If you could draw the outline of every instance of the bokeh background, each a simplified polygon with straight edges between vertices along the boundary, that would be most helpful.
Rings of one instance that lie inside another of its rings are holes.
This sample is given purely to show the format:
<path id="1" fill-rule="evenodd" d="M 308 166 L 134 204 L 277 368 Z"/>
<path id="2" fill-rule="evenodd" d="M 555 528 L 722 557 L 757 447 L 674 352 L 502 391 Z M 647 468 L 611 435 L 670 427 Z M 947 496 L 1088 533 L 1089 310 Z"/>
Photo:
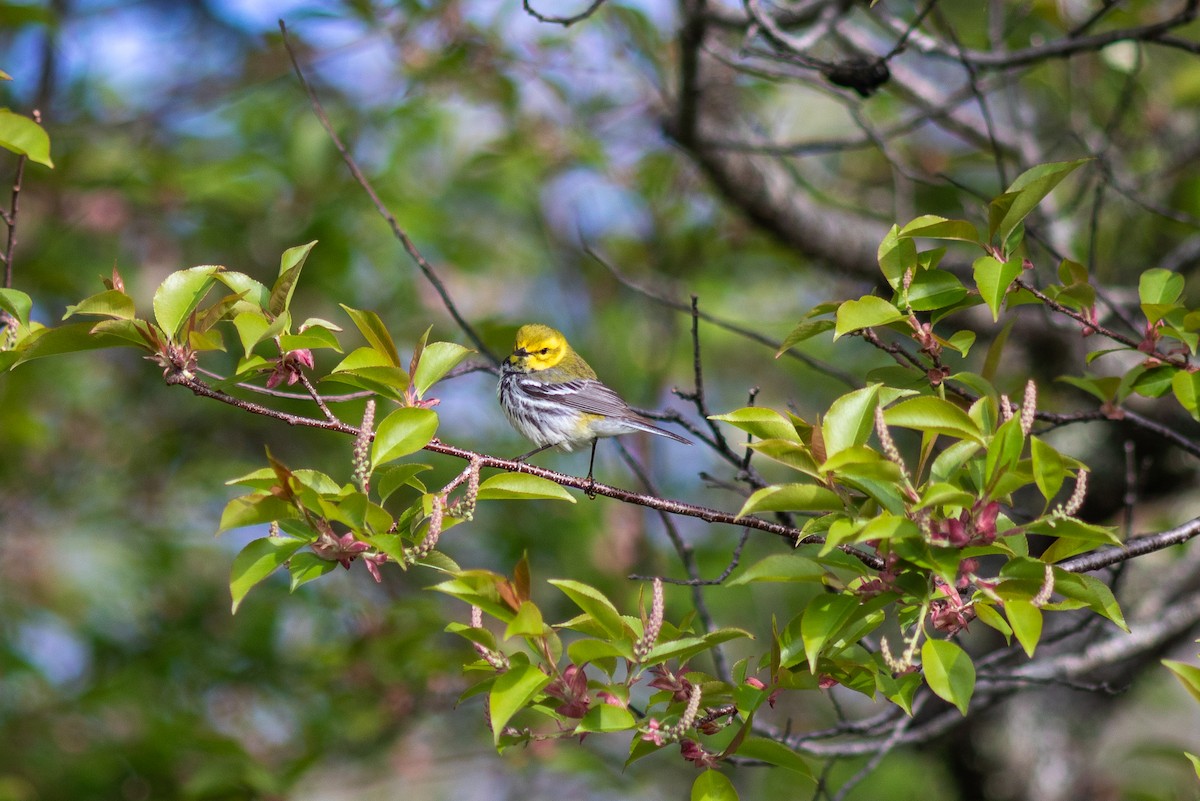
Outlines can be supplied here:
<path id="1" fill-rule="evenodd" d="M 14 285 L 35 297 L 35 317 L 50 325 L 117 268 L 142 309 L 169 271 L 217 263 L 270 282 L 283 249 L 315 239 L 295 308 L 349 326 L 337 303 L 378 311 L 403 349 L 432 324 L 434 338 L 467 342 L 344 167 L 291 70 L 276 21 L 285 18 L 307 75 L 377 190 L 494 350 L 505 351 L 518 324 L 537 319 L 562 328 L 598 371 L 638 406 L 695 411 L 670 392 L 693 382 L 689 318 L 649 297 L 699 298 L 702 309 L 780 339 L 814 303 L 870 291 L 871 278 L 822 269 L 733 209 L 661 129 L 661 94 L 671 81 L 677 8 L 664 0 L 618 2 L 571 29 L 536 22 L 513 1 L 54 0 L 0 4 L 0 67 L 15 79 L 0 86 L 0 105 L 42 112 L 57 169 L 28 165 L 22 186 Z M 682 797 L 695 774 L 683 761 L 660 757 L 623 770 L 626 743 L 560 741 L 496 756 L 478 698 L 457 706 L 470 649 L 442 630 L 469 610 L 424 590 L 435 575 L 394 570 L 377 586 L 358 564 L 290 594 L 282 576 L 265 583 L 231 617 L 227 584 L 233 554 L 260 530 L 212 536 L 232 489 L 223 482 L 263 465 L 264 446 L 291 467 L 313 467 L 348 480 L 351 441 L 329 433 L 293 430 L 165 386 L 155 365 L 126 352 L 34 361 L 0 381 L 0 801 L 67 799 L 649 799 Z M 505 571 L 527 553 L 536 579 L 568 577 L 598 585 L 632 610 L 640 588 L 627 574 L 680 574 L 657 519 L 631 507 L 586 499 L 577 504 L 500 504 L 448 534 L 441 546 L 462 565 Z M 1177 751 L 1200 741 L 1200 716 L 1163 672 L 1105 706 L 1096 742 L 1106 790 L 1131 798 L 1194 797 Z M 835 378 L 711 325 L 702 329 L 709 406 L 720 412 L 755 402 L 812 416 L 846 388 Z M 809 174 L 814 193 L 834 210 L 851 203 L 879 224 L 909 211 L 977 211 L 978 199 L 951 184 L 896 182 L 885 158 L 860 151 L 825 154 Z M 1196 230 L 1117 198 L 1101 231 L 1063 222 L 1060 240 L 1112 251 L 1099 267 L 1114 284 L 1178 250 Z M 889 757 L 851 798 L 940 799 L 982 797 L 980 766 L 961 764 L 952 740 Z M 458 445 L 510 456 L 526 449 L 495 406 L 493 377 L 474 372 L 440 386 L 441 436 Z M 635 438 L 629 446 L 650 465 L 663 494 L 736 510 L 731 471 L 697 449 Z M 1172 54 L 1136 79 L 1147 123 L 1195 134 L 1200 62 Z M 856 130 L 823 93 L 764 81 L 748 86 L 776 130 L 833 138 Z M 724 591 L 715 601 L 718 620 L 770 632 L 770 613 L 796 603 L 782 589 Z M 1194 465 L 1166 460 L 1148 526 L 1194 516 Z M 1186 215 L 1200 215 L 1196 138 L 1181 136 L 1175 153 L 1167 198 Z M 724 568 L 739 532 L 680 521 L 708 576 Z M 980 176 L 987 163 L 936 137 L 907 145 L 936 169 Z M 867 348 L 812 340 L 806 352 L 859 374 L 885 362 Z M 745 770 L 736 777 L 745 798 L 810 797 L 778 772 Z M 798 726 L 817 727 L 837 719 L 830 703 L 786 709 Z M 1030 28 L 1060 24 L 1071 4 L 1027 3 Z M 636 483 L 611 448 L 601 446 L 598 475 L 620 485 Z M 1118 98 L 1129 72 L 1112 67 L 1090 76 L 1100 97 Z M 541 464 L 582 473 L 586 455 L 544 455 Z M 774 539 L 752 537 L 743 560 L 779 550 Z M 569 606 L 544 586 L 543 608 L 569 618 Z M 451 477 L 462 465 L 430 458 L 436 477 Z M 668 615 L 685 613 L 688 597 L 670 594 Z M 16 159 L 0 152 L 0 176 L 9 181 Z M 833 768 L 835 780 L 862 766 L 850 760 Z M 1101 458 L 1085 436 L 1073 453 Z M 861 191 L 838 194 L 848 174 Z M 1025 383 L 1018 364 L 1006 392 Z"/>

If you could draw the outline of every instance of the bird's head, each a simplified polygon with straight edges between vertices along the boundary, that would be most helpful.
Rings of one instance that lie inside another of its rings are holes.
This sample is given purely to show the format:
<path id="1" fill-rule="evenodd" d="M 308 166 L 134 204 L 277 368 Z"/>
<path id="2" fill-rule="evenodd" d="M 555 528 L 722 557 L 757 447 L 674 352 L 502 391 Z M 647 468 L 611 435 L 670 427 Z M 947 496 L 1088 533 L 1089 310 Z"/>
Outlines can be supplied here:
<path id="1" fill-rule="evenodd" d="M 526 324 L 518 330 L 512 354 L 507 359 L 508 365 L 513 369 L 520 372 L 534 372 L 551 368 L 560 364 L 572 351 L 565 337 L 558 331 L 548 326 L 540 324 Z"/>

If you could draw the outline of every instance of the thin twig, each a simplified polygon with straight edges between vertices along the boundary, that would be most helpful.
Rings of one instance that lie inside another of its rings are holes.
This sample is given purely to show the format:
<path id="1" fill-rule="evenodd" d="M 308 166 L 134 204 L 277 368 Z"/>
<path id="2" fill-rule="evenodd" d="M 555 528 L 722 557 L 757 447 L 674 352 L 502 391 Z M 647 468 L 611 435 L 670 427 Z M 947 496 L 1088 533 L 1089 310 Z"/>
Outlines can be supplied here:
<path id="1" fill-rule="evenodd" d="M 4 221 L 7 226 L 7 241 L 3 257 L 5 270 L 4 287 L 10 289 L 13 285 L 13 264 L 14 252 L 17 240 L 17 221 L 19 209 L 19 199 L 23 181 L 23 173 L 27 158 L 23 153 L 17 157 L 17 163 L 13 185 L 12 184 L 10 210 L 4 214 Z"/>
<path id="2" fill-rule="evenodd" d="M 627 277 L 609 261 L 589 246 L 585 246 L 584 251 L 612 274 L 615 279 L 624 286 L 666 307 L 685 313 L 690 313 L 692 305 L 659 294 L 639 285 Z M 767 337 L 762 334 L 704 311 L 697 310 L 697 316 L 706 322 L 771 348 L 774 352 L 778 352 L 782 345 L 782 341 Z M 805 354 L 795 348 L 791 348 L 782 354 L 797 360 L 853 389 L 861 388 L 861 383 L 858 379 L 848 373 Z"/>
<path id="3" fill-rule="evenodd" d="M 716 631 L 717 627 L 705 600 L 698 567 L 693 547 L 682 538 L 673 518 L 662 510 L 657 510 L 666 532 L 687 574 L 694 583 L 690 584 L 693 604 L 701 624 L 706 634 Z M 659 491 L 647 473 L 619 439 L 616 444 L 623 459 L 641 483 L 648 494 L 660 496 Z M 728 662 L 720 645 L 715 645 L 711 651 L 714 667 L 719 678 L 727 682 L 732 682 Z"/>
<path id="4" fill-rule="evenodd" d="M 394 235 L 440 297 L 447 311 L 471 341 L 479 352 L 495 365 L 499 365 L 499 360 L 485 344 L 477 332 L 461 315 L 444 284 L 387 207 L 382 201 L 337 134 L 316 93 L 304 74 L 293 48 L 284 21 L 280 18 L 279 23 L 284 45 L 297 77 L 309 98 L 315 114 L 332 141 L 354 178 L 368 196 L 379 213 L 389 225 Z"/>
<path id="5" fill-rule="evenodd" d="M 602 6 L 605 0 L 594 0 L 588 7 L 578 14 L 569 16 L 558 16 L 542 14 L 533 8 L 528 0 L 523 0 L 523 9 L 531 16 L 541 22 L 561 25 L 567 27 L 590 17 Z"/>

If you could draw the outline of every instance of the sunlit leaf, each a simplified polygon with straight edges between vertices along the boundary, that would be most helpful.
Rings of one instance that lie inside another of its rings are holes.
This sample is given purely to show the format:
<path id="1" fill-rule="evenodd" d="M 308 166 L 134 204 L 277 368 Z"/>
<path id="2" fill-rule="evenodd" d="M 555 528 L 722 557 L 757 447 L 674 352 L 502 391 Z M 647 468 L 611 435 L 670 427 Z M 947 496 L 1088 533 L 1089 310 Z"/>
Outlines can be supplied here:
<path id="1" fill-rule="evenodd" d="M 923 672 L 930 689 L 937 695 L 957 707 L 962 715 L 966 716 L 969 703 L 974 690 L 976 675 L 974 666 L 970 658 L 960 646 L 951 641 L 931 639 L 926 641 L 921 649 L 921 655 Z"/>

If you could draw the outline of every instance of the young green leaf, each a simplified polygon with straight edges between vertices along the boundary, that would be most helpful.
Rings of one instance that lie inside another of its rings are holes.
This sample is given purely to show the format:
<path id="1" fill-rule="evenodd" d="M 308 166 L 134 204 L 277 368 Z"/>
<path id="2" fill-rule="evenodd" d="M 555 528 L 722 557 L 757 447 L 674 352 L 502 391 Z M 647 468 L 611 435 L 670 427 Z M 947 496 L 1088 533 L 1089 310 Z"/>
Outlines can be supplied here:
<path id="1" fill-rule="evenodd" d="M 572 580 L 549 580 L 550 584 L 557 587 L 571 598 L 582 610 L 588 614 L 614 639 L 631 637 L 632 633 L 613 604 L 598 590 L 588 585 Z"/>
<path id="2" fill-rule="evenodd" d="M 355 324 L 369 344 L 373 348 L 385 357 L 387 361 L 387 366 L 401 368 L 401 362 L 394 342 L 390 334 L 377 314 L 371 311 L 353 309 L 343 304 L 339 304 Z"/>
<path id="3" fill-rule="evenodd" d="M 714 769 L 708 769 L 699 775 L 692 786 L 690 801 L 738 801 L 739 797 L 731 781 L 725 776 Z"/>
<path id="4" fill-rule="evenodd" d="M 833 320 L 807 320 L 800 323 L 787 335 L 775 354 L 777 358 L 797 344 L 812 337 L 834 328 L 835 324 Z"/>
<path id="5" fill-rule="evenodd" d="M 412 374 L 412 380 L 419 397 L 423 397 L 425 392 L 470 354 L 475 351 L 455 343 L 445 342 L 435 342 L 424 347 L 415 370 Z"/>
<path id="6" fill-rule="evenodd" d="M 999 308 L 1011 284 L 1022 272 L 1022 262 L 1018 257 L 1003 263 L 992 256 L 982 256 L 973 262 L 973 275 L 980 294 L 992 312 L 994 321 L 998 320 Z"/>
<path id="7" fill-rule="evenodd" d="M 418 451 L 425 447 L 432 439 L 438 427 L 438 415 L 430 409 L 407 407 L 398 409 L 388 415 L 378 427 L 372 447 L 371 458 L 372 465 L 378 466 Z"/>
<path id="8" fill-rule="evenodd" d="M 956 405 L 944 399 L 931 396 L 922 396 L 905 400 L 884 411 L 884 418 L 887 425 L 914 429 L 926 432 L 942 434 L 983 444 L 982 436 L 977 425 L 966 412 Z"/>
<path id="9" fill-rule="evenodd" d="M 489 696 L 489 711 L 495 746 L 499 746 L 501 736 L 511 718 L 520 711 L 551 682 L 552 678 L 534 665 L 515 663 L 506 671 L 496 678 Z"/>
<path id="10" fill-rule="evenodd" d="M 1013 232 L 1041 201 L 1068 175 L 1090 159 L 1080 159 L 1075 161 L 1043 164 L 1036 166 L 1018 176 L 1004 193 L 989 205 L 989 238 L 997 237 L 1001 243 L 1005 243 Z"/>
<path id="11" fill-rule="evenodd" d="M 756 407 L 748 407 L 720 415 L 712 415 L 709 419 L 728 423 L 761 439 L 782 439 L 799 442 L 800 438 L 793 424 L 777 412 L 768 408 Z"/>
<path id="12" fill-rule="evenodd" d="M 1200 666 L 1193 665 L 1173 660 L 1162 660 L 1162 664 L 1172 671 L 1191 695 L 1200 702 Z"/>
<path id="13" fill-rule="evenodd" d="M 318 241 L 314 240 L 304 245 L 288 248 L 281 256 L 281 264 L 277 279 L 272 287 L 268 303 L 268 311 L 273 315 L 279 315 L 289 309 L 291 300 L 302 269 L 309 254 Z"/>
<path id="14" fill-rule="evenodd" d="M 754 582 L 820 582 L 827 574 L 826 569 L 815 561 L 795 553 L 773 554 L 766 557 L 727 582 L 725 586 L 738 586 Z"/>
<path id="15" fill-rule="evenodd" d="M 55 167 L 50 156 L 50 139 L 45 130 L 34 120 L 4 108 L 0 108 L 0 146 L 14 153 L 27 156 L 30 160 L 51 168 Z"/>
<path id="16" fill-rule="evenodd" d="M 538 499 L 563 500 L 574 503 L 575 499 L 564 487 L 548 479 L 521 473 L 501 473 L 487 479 L 479 485 L 478 500 L 517 500 Z"/>
<path id="17" fill-rule="evenodd" d="M 275 536 L 261 538 L 250 542 L 235 558 L 231 569 L 230 588 L 232 600 L 232 612 L 235 614 L 241 602 L 252 587 L 264 579 L 285 563 L 294 553 L 306 544 L 303 540 L 288 537 Z"/>
<path id="18" fill-rule="evenodd" d="M 836 315 L 835 340 L 846 334 L 866 328 L 884 325 L 904 319 L 905 315 L 889 302 L 880 297 L 868 295 L 858 300 L 848 300 L 839 307 Z"/>
<path id="19" fill-rule="evenodd" d="M 842 509 L 844 505 L 840 497 L 831 490 L 811 484 L 787 484 L 766 487 L 756 491 L 751 495 L 738 513 L 739 517 L 757 512 L 770 511 L 817 511 Z"/>
<path id="20" fill-rule="evenodd" d="M 849 595 L 837 594 L 823 594 L 812 600 L 803 613 L 800 630 L 810 671 L 816 673 L 821 649 L 826 643 L 832 641 L 849 620 L 859 605 L 858 598 Z"/>
<path id="21" fill-rule="evenodd" d="M 976 675 L 972 661 L 962 648 L 953 642 L 946 640 L 927 640 L 921 648 L 923 673 L 930 688 L 935 694 L 956 706 L 962 715 L 966 715 L 969 703 L 974 690 Z"/>
<path id="22" fill-rule="evenodd" d="M 7 288 L 0 288 L 0 308 L 15 317 L 22 326 L 28 326 L 30 319 L 30 313 L 32 309 L 32 298 L 26 293 L 18 290 Z"/>
<path id="23" fill-rule="evenodd" d="M 862 445 L 866 442 L 874 428 L 874 415 L 879 396 L 880 384 L 872 384 L 842 396 L 832 403 L 822 423 L 821 430 L 827 459 L 848 448 Z"/>
<path id="24" fill-rule="evenodd" d="M 781 743 L 764 737 L 751 736 L 746 738 L 736 750 L 737 756 L 758 761 L 777 766 L 801 775 L 810 780 L 816 780 L 810 767 L 799 754 Z"/>
<path id="25" fill-rule="evenodd" d="M 195 310 L 214 282 L 213 275 L 222 268 L 211 265 L 206 265 L 171 273 L 154 292 L 153 307 L 156 321 L 160 328 L 174 341 L 187 317 Z"/>
<path id="26" fill-rule="evenodd" d="M 1200 420 L 1200 373 L 1192 373 L 1185 370 L 1178 370 L 1172 380 L 1172 389 L 1177 400 L 1195 419 Z"/>
<path id="27" fill-rule="evenodd" d="M 1028 600 L 1017 598 L 1008 598 L 1005 603 L 1005 610 L 1009 622 L 1017 638 L 1028 657 L 1032 657 L 1041 636 L 1043 624 L 1042 612 Z"/>

